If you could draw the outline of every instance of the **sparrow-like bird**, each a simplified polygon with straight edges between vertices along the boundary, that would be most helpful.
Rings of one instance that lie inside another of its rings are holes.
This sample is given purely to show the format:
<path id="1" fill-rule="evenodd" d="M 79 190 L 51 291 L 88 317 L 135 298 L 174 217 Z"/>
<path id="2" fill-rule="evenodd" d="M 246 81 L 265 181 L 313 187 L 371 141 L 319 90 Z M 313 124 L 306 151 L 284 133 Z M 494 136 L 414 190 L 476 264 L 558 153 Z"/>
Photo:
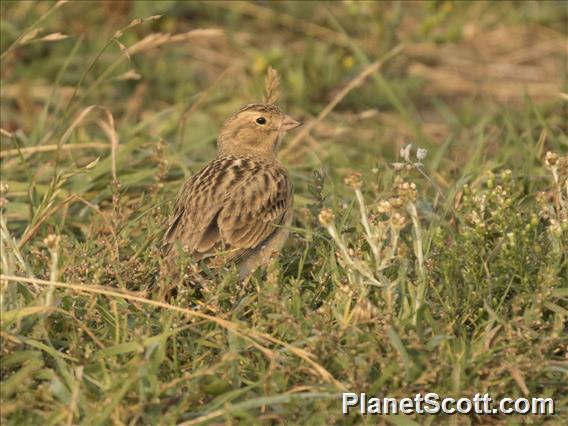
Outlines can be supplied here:
<path id="1" fill-rule="evenodd" d="M 270 104 L 250 104 L 240 109 L 225 122 L 218 137 L 218 150 L 216 158 L 186 181 L 177 196 L 168 228 L 163 238 L 163 247 L 166 258 L 166 274 L 175 274 L 180 248 L 193 260 L 204 260 L 211 267 L 219 267 L 228 263 L 237 263 L 242 279 L 268 261 L 272 254 L 279 251 L 288 237 L 288 227 L 291 223 L 293 210 L 293 188 L 288 172 L 277 159 L 278 149 L 284 135 L 302 124 L 282 112 L 277 106 Z"/>

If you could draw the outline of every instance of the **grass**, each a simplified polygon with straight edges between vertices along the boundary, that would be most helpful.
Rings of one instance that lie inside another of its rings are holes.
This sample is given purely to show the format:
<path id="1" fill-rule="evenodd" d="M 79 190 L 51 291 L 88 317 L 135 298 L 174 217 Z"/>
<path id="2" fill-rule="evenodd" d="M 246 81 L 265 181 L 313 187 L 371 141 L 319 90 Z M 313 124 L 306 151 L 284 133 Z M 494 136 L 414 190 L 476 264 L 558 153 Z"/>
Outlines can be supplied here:
<path id="1" fill-rule="evenodd" d="M 3 424 L 369 424 L 379 422 L 398 424 L 561 424 L 568 417 L 565 380 L 567 374 L 568 250 L 566 10 L 562 2 L 483 3 L 479 2 L 198 3 L 172 2 L 1 2 L 1 140 L 2 204 L 0 417 Z M 184 286 L 166 303 L 149 290 L 160 264 L 159 241 L 173 198 L 184 180 L 214 156 L 216 135 L 221 122 L 240 105 L 263 98 L 264 75 L 272 65 L 281 75 L 280 105 L 291 115 L 306 122 L 305 130 L 288 136 L 281 155 L 295 183 L 295 218 L 290 239 L 280 258 L 243 285 L 232 270 L 211 273 L 200 297 Z M 553 397 L 558 411 L 554 416 L 476 416 L 342 417 L 339 396 L 343 390 L 400 397 L 429 392 L 456 397 L 488 392 L 492 397 Z M 418 148 L 428 150 L 425 158 L 418 160 Z"/>

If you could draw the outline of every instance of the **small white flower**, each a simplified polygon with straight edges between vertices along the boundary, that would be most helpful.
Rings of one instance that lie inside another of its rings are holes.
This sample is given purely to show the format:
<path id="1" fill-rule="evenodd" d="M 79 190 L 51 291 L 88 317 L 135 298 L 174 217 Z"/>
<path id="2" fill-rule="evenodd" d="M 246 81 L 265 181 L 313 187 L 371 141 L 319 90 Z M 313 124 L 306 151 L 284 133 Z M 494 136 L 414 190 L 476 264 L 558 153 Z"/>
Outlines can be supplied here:
<path id="1" fill-rule="evenodd" d="M 412 144 L 408 144 L 408 145 L 400 150 L 400 155 L 405 161 L 410 162 L 410 157 L 412 146 Z"/>
<path id="2" fill-rule="evenodd" d="M 423 160 L 426 158 L 427 154 L 427 150 L 423 148 L 418 148 L 417 151 L 416 156 L 419 161 Z"/>
<path id="3" fill-rule="evenodd" d="M 392 165 L 395 171 L 400 171 L 404 168 L 405 164 L 406 163 L 394 162 L 396 163 L 392 163 Z"/>

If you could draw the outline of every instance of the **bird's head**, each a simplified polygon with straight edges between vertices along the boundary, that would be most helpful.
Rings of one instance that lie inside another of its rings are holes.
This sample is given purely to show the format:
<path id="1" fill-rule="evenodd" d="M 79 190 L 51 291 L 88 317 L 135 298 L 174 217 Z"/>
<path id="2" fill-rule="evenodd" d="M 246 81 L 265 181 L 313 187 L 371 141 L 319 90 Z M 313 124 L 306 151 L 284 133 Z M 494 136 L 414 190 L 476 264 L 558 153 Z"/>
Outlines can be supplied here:
<path id="1" fill-rule="evenodd" d="M 219 155 L 250 155 L 270 159 L 275 158 L 282 138 L 286 133 L 302 124 L 284 113 L 276 106 L 272 104 L 251 104 L 242 108 L 230 117 L 224 124 L 220 132 L 218 140 Z"/>

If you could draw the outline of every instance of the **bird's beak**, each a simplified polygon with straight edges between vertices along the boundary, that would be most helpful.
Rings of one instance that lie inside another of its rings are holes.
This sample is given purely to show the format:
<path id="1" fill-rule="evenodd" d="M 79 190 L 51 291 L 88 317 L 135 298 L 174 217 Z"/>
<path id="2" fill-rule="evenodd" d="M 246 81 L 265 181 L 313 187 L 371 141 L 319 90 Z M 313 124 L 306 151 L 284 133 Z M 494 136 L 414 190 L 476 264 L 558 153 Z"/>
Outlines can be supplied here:
<path id="1" fill-rule="evenodd" d="M 290 116 L 286 115 L 283 120 L 280 127 L 280 131 L 285 132 L 291 131 L 292 130 L 302 125 L 302 123 L 293 119 Z"/>

